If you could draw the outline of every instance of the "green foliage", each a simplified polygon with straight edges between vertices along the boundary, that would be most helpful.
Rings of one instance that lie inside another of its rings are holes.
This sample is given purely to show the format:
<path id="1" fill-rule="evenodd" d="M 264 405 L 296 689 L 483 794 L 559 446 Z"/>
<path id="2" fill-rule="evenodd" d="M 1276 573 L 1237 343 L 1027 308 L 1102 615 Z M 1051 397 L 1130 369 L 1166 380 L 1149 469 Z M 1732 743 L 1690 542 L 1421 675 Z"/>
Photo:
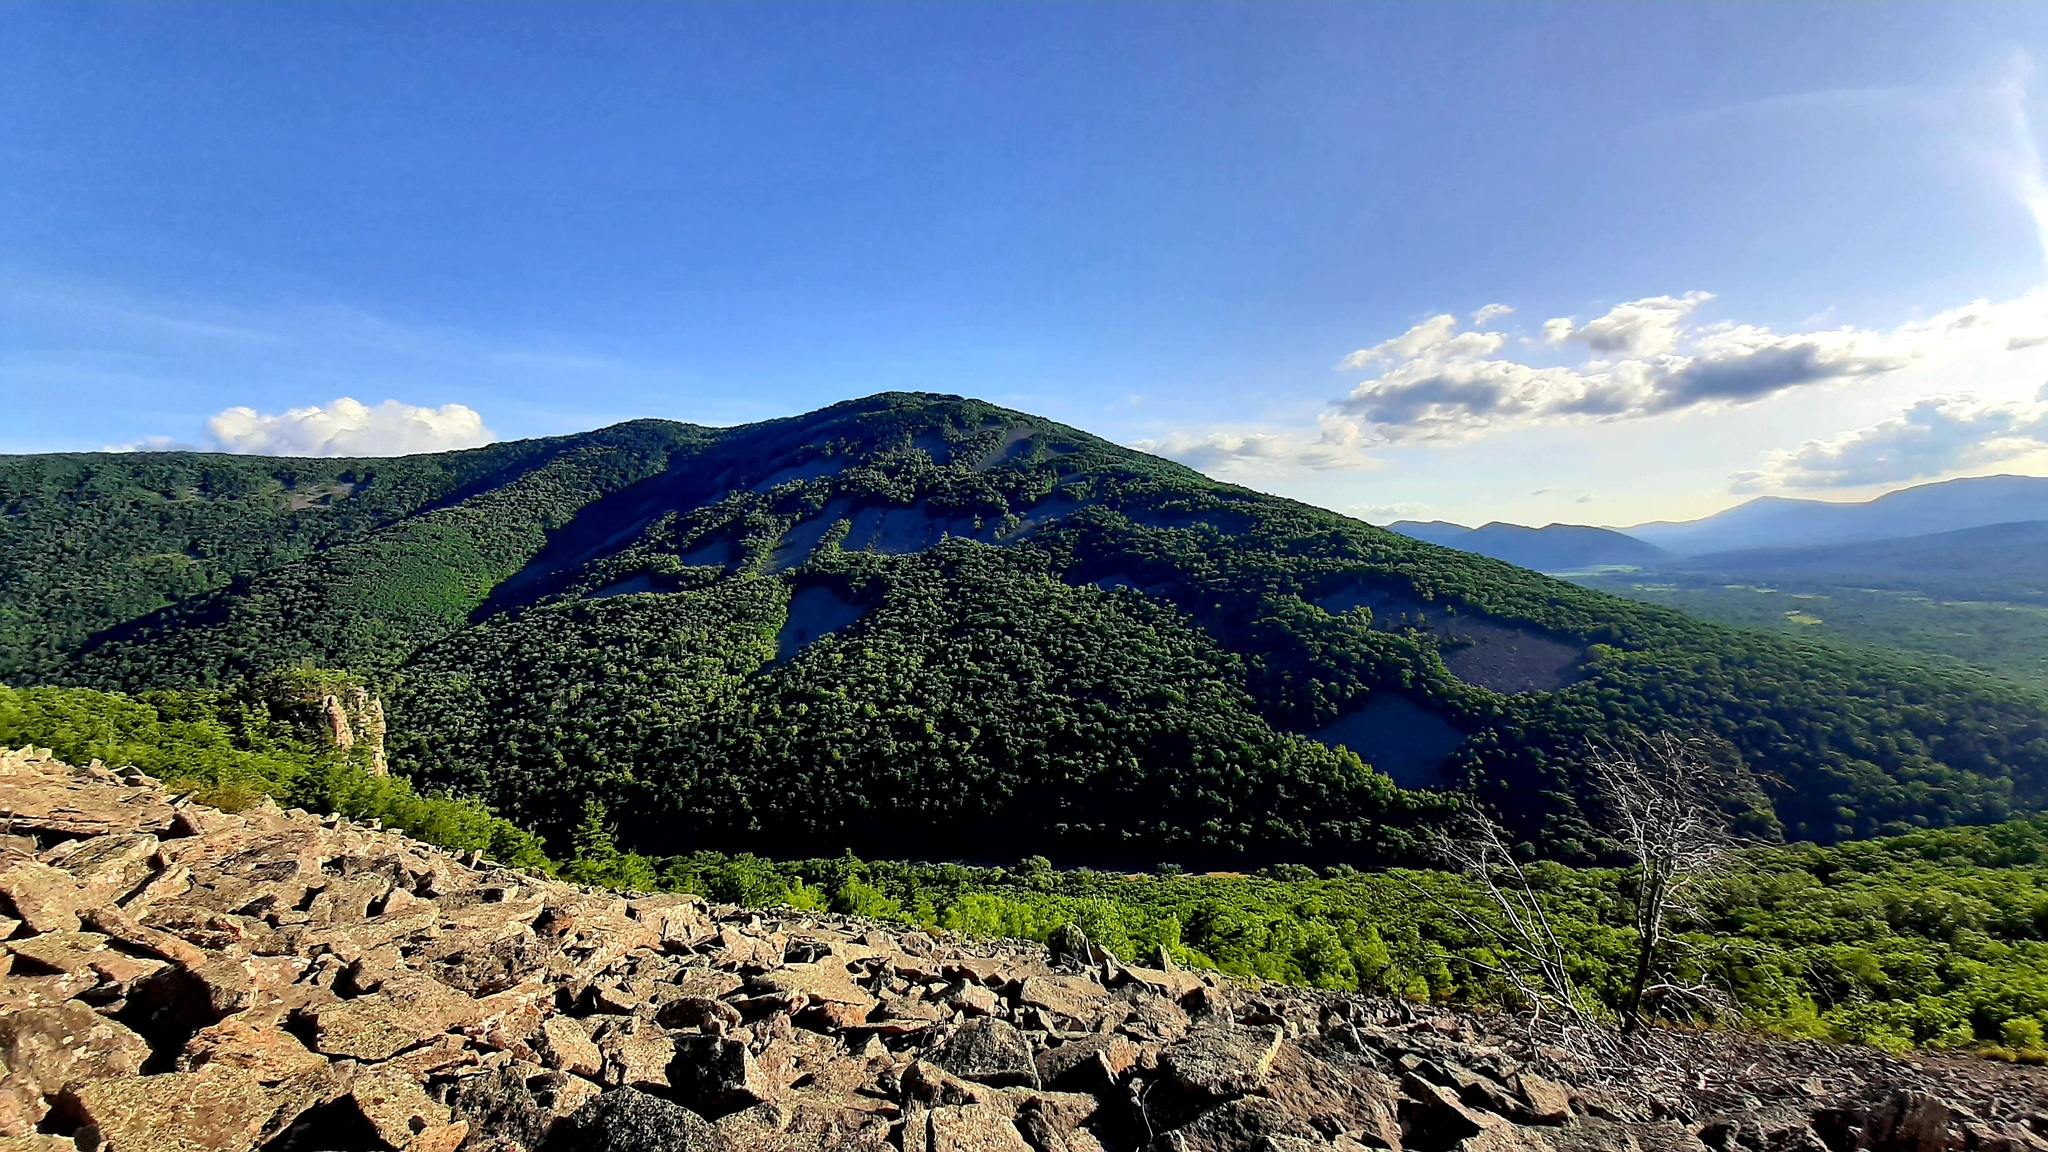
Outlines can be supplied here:
<path id="1" fill-rule="evenodd" d="M 562 602 L 486 623 L 424 653 L 393 687 L 394 749 L 426 779 L 482 794 L 513 817 L 557 829 L 562 795 L 602 797 L 639 845 L 779 843 L 822 850 L 900 851 L 903 826 L 921 828 L 917 850 L 947 855 L 1039 847 L 1085 858 L 1306 852 L 1329 845 L 1363 857 L 1389 853 L 1389 818 L 1427 808 L 1345 754 L 1276 731 L 1258 716 L 1236 662 L 1167 607 L 1056 581 L 1033 554 L 958 541 L 918 556 L 849 558 L 841 575 L 872 608 L 860 636 L 826 636 L 781 665 L 768 666 L 789 593 L 780 579 L 758 579 L 697 591 Z"/>
<path id="2" fill-rule="evenodd" d="M 586 797 L 583 804 L 583 814 L 571 837 L 573 856 L 562 870 L 563 878 L 578 882 L 635 891 L 652 891 L 656 883 L 652 862 L 646 856 L 620 851 L 616 841 L 616 828 L 607 822 L 607 812 L 602 802 L 593 797 Z"/>
<path id="3" fill-rule="evenodd" d="M 371 774 L 362 763 L 323 743 L 292 717 L 289 695 L 280 703 L 277 686 L 295 689 L 337 682 L 336 674 L 299 669 L 270 681 L 231 690 L 154 691 L 135 696 L 65 688 L 0 688 L 0 747 L 47 747 L 61 759 L 80 764 L 97 759 L 114 766 L 133 765 L 204 802 L 235 810 L 268 796 L 288 805 L 385 825 L 455 852 L 476 851 L 516 867 L 553 871 L 540 838 L 495 815 L 478 800 L 418 793 L 406 779 Z"/>
<path id="4" fill-rule="evenodd" d="M 2048 819 L 1982 828 L 1945 830 L 1841 846 L 1762 849 L 1747 853 L 1741 869 L 1712 888 L 1703 921 L 1685 926 L 1682 974 L 1719 988 L 1750 1027 L 1893 1047 L 1991 1045 L 2038 1051 L 2048 1015 Z M 1460 875 L 1412 870 L 1367 873 L 1337 869 L 1313 879 L 1295 873 L 1155 875 L 1053 870 L 1032 859 L 1013 869 L 865 862 L 846 857 L 777 863 L 757 856 L 699 853 L 657 862 L 662 886 L 762 907 L 803 897 L 834 908 L 966 933 L 1046 939 L 1070 920 L 1119 957 L 1146 963 L 1162 949 L 1178 963 L 1312 986 L 1484 1004 L 1503 1004 L 1509 991 L 1488 971 L 1495 959 L 1449 910 L 1488 920 L 1496 912 L 1473 883 Z M 1636 947 L 1626 901 L 1627 872 L 1550 865 L 1533 870 L 1537 892 L 1571 954 L 1575 977 L 1612 1013 L 1624 1002 Z"/>
<path id="5" fill-rule="evenodd" d="M 1616 572 L 1572 576 L 1575 582 L 1626 597 L 1677 609 L 1704 619 L 1843 644 L 1961 661 L 1987 670 L 2039 682 L 2048 681 L 2048 608 L 2037 604 L 1939 598 L 1921 593 L 1823 585 L 1791 588 L 1722 583 L 1680 576 Z"/>

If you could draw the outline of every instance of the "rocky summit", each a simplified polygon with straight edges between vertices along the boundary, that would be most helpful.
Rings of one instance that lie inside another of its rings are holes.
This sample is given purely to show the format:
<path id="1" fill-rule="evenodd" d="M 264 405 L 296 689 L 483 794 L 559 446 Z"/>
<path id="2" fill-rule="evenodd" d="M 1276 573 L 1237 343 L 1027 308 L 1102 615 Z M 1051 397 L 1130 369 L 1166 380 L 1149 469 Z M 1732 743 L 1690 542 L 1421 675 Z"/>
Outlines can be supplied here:
<path id="1" fill-rule="evenodd" d="M 1069 930 L 1053 946 L 960 939 L 848 918 L 712 906 L 690 895 L 619 896 L 454 857 L 399 834 L 266 804 L 234 815 L 176 799 L 141 772 L 70 766 L 29 748 L 0 758 L 0 1152 L 248 1152 L 255 1149 L 578 1150 L 900 1149 L 904 1152 L 1381 1149 L 1562 1152 L 2048 1149 L 2048 1072 L 1986 1061 L 1768 1041 L 1735 1033 L 1659 1033 L 1641 1039 L 1573 1034 L 1539 1021 L 1244 982 L 1110 957 Z"/>

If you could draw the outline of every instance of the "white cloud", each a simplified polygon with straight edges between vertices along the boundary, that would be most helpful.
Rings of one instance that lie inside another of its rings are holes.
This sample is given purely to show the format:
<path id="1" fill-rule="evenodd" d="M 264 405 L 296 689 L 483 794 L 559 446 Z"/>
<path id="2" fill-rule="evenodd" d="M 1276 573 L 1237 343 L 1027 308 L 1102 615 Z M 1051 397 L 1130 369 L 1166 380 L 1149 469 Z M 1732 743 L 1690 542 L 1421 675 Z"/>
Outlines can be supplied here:
<path id="1" fill-rule="evenodd" d="M 206 421 L 210 447 L 220 451 L 287 456 L 393 456 L 475 447 L 496 439 L 478 412 L 464 405 L 452 403 L 433 408 L 388 399 L 372 407 L 345 396 L 328 404 L 291 409 L 279 414 L 266 414 L 245 406 L 227 408 Z"/>
<path id="2" fill-rule="evenodd" d="M 2048 447 L 2048 387 L 2032 402 L 1983 403 L 1970 396 L 1940 396 L 1923 399 L 1892 418 L 1828 439 L 1810 440 L 1796 449 L 1771 453 L 1762 469 L 1735 474 L 1736 491 L 1800 488 L 1846 487 L 1920 480 L 1961 470 L 1983 467 Z"/>
<path id="3" fill-rule="evenodd" d="M 1727 323 L 1694 326 L 1691 315 L 1713 296 L 1698 292 L 1626 302 L 1582 326 L 1567 318 L 1548 320 L 1542 328 L 1550 344 L 1582 343 L 1593 357 L 1574 365 L 1537 365 L 1497 355 L 1507 342 L 1504 333 L 1461 329 L 1451 314 L 1434 316 L 1400 335 L 1349 355 L 1343 367 L 1379 370 L 1334 406 L 1360 440 L 1456 440 L 1498 428 L 1565 419 L 1631 419 L 1701 406 L 1745 405 L 1790 389 L 1881 375 L 1918 362 L 2027 346 L 2048 340 L 2048 289 L 2002 303 L 1980 301 L 1886 332 L 1848 328 L 1780 334 L 1762 326 Z"/>
<path id="4" fill-rule="evenodd" d="M 1544 327 L 1546 337 L 1552 344 L 1575 339 L 1600 355 L 1617 354 L 1630 357 L 1666 356 L 1676 349 L 1683 324 L 1700 305 L 1712 299 L 1712 294 L 1695 291 L 1681 297 L 1657 296 L 1618 305 L 1602 316 L 1574 330 L 1570 318 L 1549 320 Z"/>
<path id="5" fill-rule="evenodd" d="M 1472 315 L 1472 323 L 1476 326 L 1483 326 L 1500 317 L 1511 314 L 1515 311 L 1511 306 L 1500 303 L 1492 303 L 1481 307 Z"/>
<path id="6" fill-rule="evenodd" d="M 1304 469 L 1311 471 L 1375 468 L 1384 463 L 1366 452 L 1373 445 L 1352 423 L 1325 415 L 1317 432 L 1216 430 L 1205 433 L 1174 432 L 1159 438 L 1136 441 L 1131 445 L 1140 450 L 1171 458 L 1207 473 Z"/>
<path id="7" fill-rule="evenodd" d="M 1405 502 L 1355 504 L 1339 509 L 1343 514 L 1381 526 L 1397 521 L 1429 518 L 1435 510 L 1433 505 L 1423 502 L 1409 501 Z"/>

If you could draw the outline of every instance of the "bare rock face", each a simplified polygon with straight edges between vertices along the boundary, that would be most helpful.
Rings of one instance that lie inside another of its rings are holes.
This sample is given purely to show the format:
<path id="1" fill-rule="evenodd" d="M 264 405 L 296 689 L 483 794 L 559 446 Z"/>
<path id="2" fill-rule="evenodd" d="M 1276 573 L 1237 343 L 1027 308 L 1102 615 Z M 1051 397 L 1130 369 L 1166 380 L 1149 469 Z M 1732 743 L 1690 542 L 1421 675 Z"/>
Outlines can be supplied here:
<path id="1" fill-rule="evenodd" d="M 310 1152 L 317 1149 L 522 1152 L 1362 1152 L 2048 1152 L 2048 1073 L 1947 1056 L 1904 1061 L 1865 1050 L 1777 1043 L 1736 1035 L 1659 1034 L 1631 1047 L 1612 1037 L 1596 1060 L 1522 1020 L 1461 1015 L 1400 1002 L 1226 981 L 1155 956 L 1153 966 L 1127 966 L 1069 928 L 1053 951 L 1017 942 L 963 940 L 846 918 L 713 907 L 691 896 L 624 897 L 458 860 L 401 836 L 265 805 L 236 816 L 176 802 L 140 773 L 70 767 L 32 750 L 0 756 L 0 1012 L 0 1152 Z"/>

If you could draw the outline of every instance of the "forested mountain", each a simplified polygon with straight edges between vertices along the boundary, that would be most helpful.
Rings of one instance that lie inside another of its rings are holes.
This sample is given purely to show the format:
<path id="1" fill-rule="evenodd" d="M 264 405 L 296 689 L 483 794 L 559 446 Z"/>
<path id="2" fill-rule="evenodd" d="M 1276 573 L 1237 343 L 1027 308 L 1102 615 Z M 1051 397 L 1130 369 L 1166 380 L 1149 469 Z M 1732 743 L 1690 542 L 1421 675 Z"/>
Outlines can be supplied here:
<path id="1" fill-rule="evenodd" d="M 310 461 L 181 454 L 0 457 L 0 664 L 8 681 L 127 689 L 231 683 L 293 664 L 346 669 L 378 685 L 390 713 L 392 763 L 422 785 L 455 788 L 559 839 L 599 800 L 637 847 L 1009 859 L 1030 851 L 1070 861 L 1362 862 L 1401 856 L 1443 801 L 1422 786 L 1470 787 L 1541 850 L 1572 861 L 1597 857 L 1576 765 L 1587 740 L 1659 728 L 1706 732 L 1724 741 L 1730 800 L 1752 831 L 1828 841 L 1924 826 L 1995 820 L 2048 801 L 2048 702 L 2012 684 L 1714 626 L 1227 484 L 1045 420 L 955 397 L 888 393 L 795 418 L 723 430 L 642 420 L 588 434 L 403 460 Z"/>
<path id="2" fill-rule="evenodd" d="M 1444 546 L 1475 552 L 1541 572 L 1566 572 L 1604 566 L 1649 566 L 1673 559 L 1665 550 L 1611 529 L 1556 523 L 1537 528 L 1495 521 L 1474 529 L 1443 521 L 1400 521 L 1387 525 L 1391 530 Z"/>

